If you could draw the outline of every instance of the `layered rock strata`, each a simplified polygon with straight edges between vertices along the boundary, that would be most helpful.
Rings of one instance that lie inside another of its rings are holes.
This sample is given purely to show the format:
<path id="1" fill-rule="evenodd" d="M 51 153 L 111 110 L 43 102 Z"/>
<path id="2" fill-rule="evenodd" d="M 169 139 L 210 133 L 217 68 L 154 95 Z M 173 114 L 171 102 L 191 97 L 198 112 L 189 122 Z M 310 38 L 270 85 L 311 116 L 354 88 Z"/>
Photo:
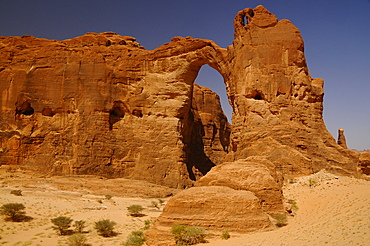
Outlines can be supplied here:
<path id="1" fill-rule="evenodd" d="M 340 147 L 326 129 L 322 116 L 323 104 L 323 80 L 311 78 L 304 55 L 303 41 L 298 29 L 288 20 L 279 20 L 262 6 L 252 9 L 246 9 L 239 12 L 234 21 L 235 34 L 233 44 L 224 50 L 210 40 L 176 37 L 170 42 L 151 51 L 146 50 L 133 38 L 109 32 L 100 34 L 90 33 L 73 39 L 61 41 L 40 39 L 29 36 L 0 38 L 0 110 L 1 164 L 17 164 L 45 172 L 103 175 L 107 177 L 133 177 L 172 187 L 187 187 L 209 171 L 211 167 L 225 160 L 229 162 L 254 156 L 263 156 L 274 164 L 278 172 L 288 175 L 308 174 L 323 168 L 346 174 L 358 175 L 359 154 Z M 212 109 L 207 106 L 218 104 L 199 102 L 209 98 L 207 90 L 197 91 L 194 81 L 200 69 L 205 63 L 216 69 L 224 79 L 229 100 L 233 108 L 233 127 L 229 128 L 219 109 Z"/>
<path id="2" fill-rule="evenodd" d="M 196 183 L 196 186 L 225 186 L 237 190 L 244 190 L 252 192 L 259 200 L 259 203 L 264 211 L 270 214 L 279 214 L 284 213 L 282 188 L 283 180 L 281 174 L 277 173 L 275 165 L 271 162 L 262 157 L 253 156 L 246 159 L 240 159 L 234 162 L 227 162 L 221 165 L 216 166 Z"/>
<path id="3" fill-rule="evenodd" d="M 338 129 L 338 139 L 337 141 L 338 145 L 342 146 L 343 148 L 347 148 L 346 139 L 344 134 L 344 130 L 345 129 L 342 128 Z"/>
<path id="4" fill-rule="evenodd" d="M 243 190 L 235 190 L 228 187 L 220 186 L 203 186 L 201 187 L 194 187 L 181 192 L 168 201 L 162 213 L 158 218 L 153 228 L 146 233 L 148 237 L 148 245 L 175 245 L 174 239 L 170 232 L 172 225 L 177 224 L 196 226 L 202 227 L 210 232 L 210 230 L 217 231 L 226 231 L 244 233 L 259 230 L 272 230 L 274 227 L 266 213 L 263 212 L 258 198 L 251 192 Z"/>
<path id="5" fill-rule="evenodd" d="M 193 180 L 207 172 L 211 167 L 220 162 L 229 144 L 230 129 L 226 118 L 219 107 L 219 102 L 210 102 L 219 98 L 207 89 L 196 86 L 193 83 L 201 66 L 206 63 L 205 54 L 218 56 L 212 41 L 187 38 L 174 38 L 172 42 L 164 45 L 153 51 L 147 51 L 131 37 L 121 36 L 109 32 L 101 34 L 89 33 L 81 37 L 63 41 L 39 39 L 29 36 L 0 38 L 1 61 L 0 65 L 1 117 L 0 123 L 1 149 L 1 164 L 16 164 L 44 172 L 82 174 L 96 174 L 108 177 L 133 177 L 172 187 L 182 188 L 191 185 Z M 193 153 L 201 157 L 196 159 Z M 213 150 L 216 154 L 212 160 Z M 208 117 L 217 113 L 215 117 Z"/>

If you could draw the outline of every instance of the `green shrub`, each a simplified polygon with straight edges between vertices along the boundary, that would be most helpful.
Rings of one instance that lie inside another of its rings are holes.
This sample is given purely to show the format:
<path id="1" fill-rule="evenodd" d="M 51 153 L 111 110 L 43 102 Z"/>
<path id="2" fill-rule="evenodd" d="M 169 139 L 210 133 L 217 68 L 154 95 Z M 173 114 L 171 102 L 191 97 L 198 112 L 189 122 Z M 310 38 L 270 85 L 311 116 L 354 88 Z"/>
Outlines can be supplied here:
<path id="1" fill-rule="evenodd" d="M 297 183 L 297 180 L 295 178 L 291 178 L 287 180 L 289 181 L 288 182 L 291 184 Z"/>
<path id="2" fill-rule="evenodd" d="M 85 235 L 81 234 L 77 233 L 79 234 L 74 234 L 70 236 L 67 240 L 67 242 L 68 246 L 84 246 L 88 244 L 86 244 L 87 240 L 87 239 Z"/>
<path id="3" fill-rule="evenodd" d="M 158 203 L 159 202 L 153 201 L 151 201 L 152 208 L 153 207 L 154 207 L 158 209 L 160 209 L 160 207 Z"/>
<path id="4" fill-rule="evenodd" d="M 98 199 L 97 202 L 101 204 L 103 203 L 102 199 Z"/>
<path id="5" fill-rule="evenodd" d="M 135 217 L 139 217 L 144 215 L 141 212 L 145 209 L 140 205 L 132 205 L 128 207 L 127 208 L 127 209 L 130 215 Z"/>
<path id="6" fill-rule="evenodd" d="M 17 196 L 22 196 L 22 190 L 13 190 L 9 193 L 14 195 Z"/>
<path id="7" fill-rule="evenodd" d="M 71 232 L 69 229 L 73 220 L 71 218 L 63 216 L 60 216 L 50 220 L 56 226 L 52 226 L 53 229 L 59 232 L 60 235 L 66 235 L 70 233 Z"/>
<path id="8" fill-rule="evenodd" d="M 151 221 L 149 220 L 145 220 L 144 222 L 145 224 L 143 228 L 141 229 L 146 230 L 150 229 L 151 223 Z"/>
<path id="9" fill-rule="evenodd" d="M 277 214 L 272 217 L 276 220 L 276 226 L 281 227 L 286 226 L 287 224 L 287 216 L 284 214 Z"/>
<path id="10" fill-rule="evenodd" d="M 105 194 L 105 199 L 108 200 L 110 200 L 112 197 L 112 195 L 107 194 L 106 196 Z"/>
<path id="11" fill-rule="evenodd" d="M 82 220 L 78 220 L 80 221 L 75 221 L 74 224 L 75 229 L 74 231 L 78 233 L 82 233 L 84 229 L 86 226 L 85 224 L 86 222 Z"/>
<path id="12" fill-rule="evenodd" d="M 291 199 L 290 200 L 289 198 L 288 203 L 291 204 L 291 207 L 293 211 L 297 211 L 299 208 L 297 205 L 296 201 Z"/>
<path id="13" fill-rule="evenodd" d="M 230 235 L 228 231 L 223 231 L 221 237 L 222 239 L 226 240 L 230 238 Z"/>
<path id="14" fill-rule="evenodd" d="M 110 219 L 104 219 L 106 220 L 101 220 L 97 222 L 95 222 L 95 227 L 94 227 L 98 232 L 101 236 L 106 237 L 110 237 L 115 235 L 114 228 L 114 227 L 116 224 L 116 222 L 112 221 L 108 220 Z"/>
<path id="15" fill-rule="evenodd" d="M 145 236 L 144 238 L 144 233 L 141 231 L 133 231 L 128 237 L 126 241 L 123 245 L 128 246 L 139 246 L 143 245 L 146 240 Z"/>
<path id="16" fill-rule="evenodd" d="M 163 207 L 163 205 L 165 201 L 161 199 L 158 199 L 158 201 L 161 207 L 162 205 Z"/>
<path id="17" fill-rule="evenodd" d="M 309 179 L 309 186 L 312 187 L 316 186 L 317 185 L 317 181 L 315 180 Z"/>
<path id="18" fill-rule="evenodd" d="M 193 245 L 199 243 L 205 243 L 205 234 L 202 228 L 177 224 L 175 224 L 171 229 L 171 233 L 174 235 L 175 239 L 177 245 Z"/>
<path id="19" fill-rule="evenodd" d="M 6 216 L 6 220 L 9 220 L 14 222 L 18 222 L 26 220 L 26 218 L 31 218 L 27 216 L 26 217 L 24 211 L 25 207 L 23 204 L 19 203 L 7 203 L 9 204 L 5 204 L 0 207 L 0 214 L 4 215 Z"/>

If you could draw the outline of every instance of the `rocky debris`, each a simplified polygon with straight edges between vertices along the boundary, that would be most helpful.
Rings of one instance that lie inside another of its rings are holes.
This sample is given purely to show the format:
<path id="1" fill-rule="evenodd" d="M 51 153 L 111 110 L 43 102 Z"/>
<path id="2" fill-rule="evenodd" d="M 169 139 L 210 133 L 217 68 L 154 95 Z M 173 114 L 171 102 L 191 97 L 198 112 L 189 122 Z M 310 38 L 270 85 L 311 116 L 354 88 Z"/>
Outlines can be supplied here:
<path id="1" fill-rule="evenodd" d="M 212 168 L 210 172 L 209 172 L 196 183 L 197 186 L 226 186 L 236 190 L 244 190 L 252 192 L 259 200 L 263 210 L 269 213 L 283 213 L 284 210 L 282 204 L 283 200 L 282 187 L 282 176 L 277 174 L 275 165 L 262 157 L 251 156 L 246 159 L 241 159 L 234 162 L 225 163 Z"/>
<path id="2" fill-rule="evenodd" d="M 338 139 L 337 141 L 338 145 L 342 146 L 342 147 L 347 149 L 346 139 L 344 134 L 344 130 L 345 129 L 342 128 L 338 129 Z"/>
<path id="3" fill-rule="evenodd" d="M 77 174 L 96 174 L 111 178 L 118 177 L 130 177 L 176 188 L 190 187 L 214 166 L 225 161 L 229 162 L 254 156 L 263 156 L 274 164 L 283 175 L 295 175 L 308 174 L 324 168 L 342 174 L 360 176 L 358 172 L 359 154 L 339 146 L 327 130 L 322 117 L 323 105 L 323 80 L 310 77 L 305 58 L 303 40 L 297 28 L 289 20 L 279 20 L 261 5 L 253 9 L 248 8 L 239 12 L 234 20 L 234 43 L 225 50 L 210 40 L 178 37 L 152 51 L 145 50 L 133 37 L 121 36 L 111 32 L 99 33 L 88 33 L 80 37 L 62 41 L 41 39 L 30 36 L 14 37 L 0 37 L 0 141 L 1 165 L 19 165 L 42 172 Z M 224 78 L 228 97 L 233 109 L 232 128 L 227 124 L 216 97 L 207 89 L 195 86 L 194 81 L 201 67 L 206 64 L 217 70 Z"/>
<path id="4" fill-rule="evenodd" d="M 203 227 L 209 234 L 213 231 L 224 231 L 245 233 L 257 230 L 272 230 L 274 227 L 267 214 L 263 212 L 259 199 L 251 192 L 243 190 L 235 190 L 228 187 L 220 186 L 203 186 L 201 187 L 195 187 L 184 190 L 169 200 L 163 210 L 163 212 L 158 218 L 154 226 L 146 233 L 148 237 L 147 245 L 175 245 L 174 239 L 170 232 L 172 225 L 179 224 Z"/>

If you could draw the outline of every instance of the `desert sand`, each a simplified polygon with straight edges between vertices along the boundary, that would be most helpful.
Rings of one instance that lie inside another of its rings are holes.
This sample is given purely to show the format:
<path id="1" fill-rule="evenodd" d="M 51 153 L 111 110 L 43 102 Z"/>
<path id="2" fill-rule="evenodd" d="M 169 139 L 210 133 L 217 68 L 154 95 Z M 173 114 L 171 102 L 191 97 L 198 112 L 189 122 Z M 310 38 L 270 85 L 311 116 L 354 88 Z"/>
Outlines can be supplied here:
<path id="1" fill-rule="evenodd" d="M 75 220 L 83 220 L 87 221 L 86 236 L 90 245 L 119 245 L 126 240 L 131 231 L 138 230 L 144 227 L 144 220 L 154 221 L 160 214 L 163 207 L 159 209 L 152 206 L 152 201 L 158 201 L 158 197 L 167 201 L 171 195 L 179 191 L 139 181 L 126 179 L 109 180 L 91 176 L 52 176 L 36 174 L 30 172 L 6 168 L 3 165 L 0 169 L 0 205 L 12 202 L 23 203 L 26 208 L 26 214 L 34 219 L 28 222 L 10 222 L 0 219 L 0 245 L 66 245 L 68 236 L 59 236 L 52 228 L 50 219 L 60 216 L 67 216 Z M 298 207 L 293 216 L 289 216 L 287 225 L 272 231 L 243 234 L 230 233 L 231 238 L 223 241 L 220 237 L 207 238 L 209 246 L 285 245 L 370 245 L 370 181 L 361 180 L 349 177 L 337 176 L 323 172 L 319 172 L 310 176 L 303 177 L 287 180 L 284 189 L 284 198 L 296 201 Z M 118 235 L 110 238 L 99 236 L 93 228 L 94 222 L 102 219 L 109 219 L 118 223 L 115 229 Z M 132 217 L 127 214 L 127 207 L 136 204 L 140 205 L 145 208 L 143 217 Z M 10 190 L 22 190 L 22 196 L 17 196 L 10 194 Z M 112 195 L 111 199 L 104 198 L 107 194 Z"/>

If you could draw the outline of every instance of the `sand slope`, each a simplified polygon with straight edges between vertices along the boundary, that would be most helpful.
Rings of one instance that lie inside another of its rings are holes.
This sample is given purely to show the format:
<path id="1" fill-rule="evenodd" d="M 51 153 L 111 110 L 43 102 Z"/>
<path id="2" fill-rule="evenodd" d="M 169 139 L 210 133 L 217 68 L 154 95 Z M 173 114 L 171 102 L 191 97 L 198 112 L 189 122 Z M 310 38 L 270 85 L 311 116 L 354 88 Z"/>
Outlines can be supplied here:
<path id="1" fill-rule="evenodd" d="M 347 177 L 338 176 L 324 175 L 320 172 L 318 176 L 328 176 L 321 179 L 314 176 L 304 177 L 297 179 L 297 183 L 287 185 L 284 190 L 284 196 L 289 199 L 294 199 L 299 207 L 295 216 L 289 218 L 288 225 L 273 231 L 232 236 L 229 240 L 210 240 L 210 245 L 218 246 L 225 245 L 231 246 L 264 245 L 268 246 L 275 245 L 347 245 L 370 245 L 370 182 Z M 309 187 L 309 179 L 316 180 L 316 187 Z"/>

